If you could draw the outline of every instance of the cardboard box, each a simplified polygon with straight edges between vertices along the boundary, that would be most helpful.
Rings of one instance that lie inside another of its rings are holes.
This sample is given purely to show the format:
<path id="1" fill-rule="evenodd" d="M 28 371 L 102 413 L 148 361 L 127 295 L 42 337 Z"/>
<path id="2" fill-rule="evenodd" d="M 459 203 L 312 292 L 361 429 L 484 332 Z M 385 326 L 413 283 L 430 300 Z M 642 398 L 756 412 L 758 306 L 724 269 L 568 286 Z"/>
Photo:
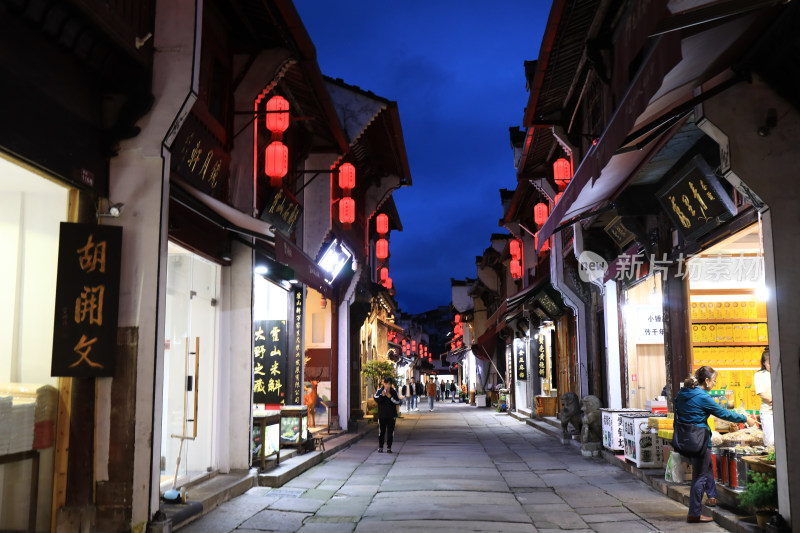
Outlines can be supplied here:
<path id="1" fill-rule="evenodd" d="M 617 452 L 624 450 L 624 437 L 621 418 L 622 415 L 627 415 L 636 414 L 646 418 L 652 414 L 648 411 L 633 408 L 619 409 L 602 408 L 600 410 L 602 414 L 602 424 L 603 446 L 607 449 Z"/>

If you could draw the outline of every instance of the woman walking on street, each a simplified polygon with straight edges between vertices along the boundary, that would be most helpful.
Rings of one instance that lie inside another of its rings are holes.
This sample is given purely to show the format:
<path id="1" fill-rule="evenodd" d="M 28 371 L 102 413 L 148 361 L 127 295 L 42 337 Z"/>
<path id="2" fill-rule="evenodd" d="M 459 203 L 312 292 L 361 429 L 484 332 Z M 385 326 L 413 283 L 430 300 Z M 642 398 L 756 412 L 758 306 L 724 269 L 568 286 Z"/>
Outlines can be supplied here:
<path id="1" fill-rule="evenodd" d="M 393 432 L 395 425 L 397 413 L 397 406 L 401 403 L 396 390 L 392 386 L 392 378 L 386 376 L 383 381 L 383 386 L 375 393 L 374 398 L 378 406 L 379 436 L 378 434 L 379 445 L 378 452 L 383 453 L 384 440 L 386 443 L 388 453 L 392 453 Z"/>
<path id="2" fill-rule="evenodd" d="M 731 422 L 742 423 L 752 426 L 756 424 L 755 418 L 724 409 L 715 402 L 708 393 L 717 382 L 717 373 L 711 366 L 702 366 L 686 380 L 675 401 L 675 420 L 687 424 L 692 424 L 706 428 L 706 445 L 699 455 L 691 458 L 693 472 L 687 523 L 712 522 L 712 517 L 702 515 L 702 499 L 704 493 L 708 494 L 707 506 L 715 507 L 717 492 L 713 474 L 711 470 L 710 440 L 711 432 L 707 422 L 708 417 L 712 415 Z"/>
<path id="3" fill-rule="evenodd" d="M 436 385 L 433 380 L 429 378 L 429 379 L 426 385 L 426 391 L 428 400 L 429 410 L 431 413 L 434 409 L 434 402 L 436 394 L 436 389 L 437 389 Z"/>

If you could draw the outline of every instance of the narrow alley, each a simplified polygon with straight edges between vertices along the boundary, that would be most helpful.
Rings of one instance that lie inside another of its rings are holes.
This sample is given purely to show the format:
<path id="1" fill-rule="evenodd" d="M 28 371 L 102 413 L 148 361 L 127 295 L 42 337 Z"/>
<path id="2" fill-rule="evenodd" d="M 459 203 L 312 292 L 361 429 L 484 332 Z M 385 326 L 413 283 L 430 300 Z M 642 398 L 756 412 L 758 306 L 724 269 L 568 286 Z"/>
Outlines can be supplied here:
<path id="1" fill-rule="evenodd" d="M 652 489 L 639 479 L 599 458 L 584 458 L 576 448 L 563 446 L 559 441 L 507 415 L 458 403 L 437 402 L 433 413 L 424 408 L 398 419 L 392 454 L 377 452 L 377 432 L 371 432 L 363 439 L 277 489 L 257 487 L 224 504 L 198 520 L 179 530 L 183 533 L 210 533 L 270 531 L 337 532 L 435 531 L 440 532 L 543 532 L 561 530 L 580 532 L 726 531 L 715 524 L 685 524 L 687 508 Z"/>

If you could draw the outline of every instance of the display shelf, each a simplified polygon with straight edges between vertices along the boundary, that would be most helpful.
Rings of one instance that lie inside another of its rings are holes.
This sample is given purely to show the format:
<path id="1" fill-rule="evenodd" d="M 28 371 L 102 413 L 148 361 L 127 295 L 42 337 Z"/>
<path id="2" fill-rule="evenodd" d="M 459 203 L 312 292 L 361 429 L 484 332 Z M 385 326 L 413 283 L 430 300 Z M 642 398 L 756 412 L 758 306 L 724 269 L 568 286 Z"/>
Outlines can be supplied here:
<path id="1" fill-rule="evenodd" d="M 690 289 L 689 292 L 690 295 L 755 295 L 755 289 L 749 288 L 721 288 L 719 289 Z"/>
<path id="2" fill-rule="evenodd" d="M 733 342 L 720 343 L 710 342 L 692 342 L 692 347 L 765 347 L 769 345 L 768 342 L 741 342 L 737 343 Z"/>
<path id="3" fill-rule="evenodd" d="M 690 319 L 691 324 L 717 324 L 740 323 L 767 323 L 767 319 L 755 318 L 738 318 L 734 319 Z"/>

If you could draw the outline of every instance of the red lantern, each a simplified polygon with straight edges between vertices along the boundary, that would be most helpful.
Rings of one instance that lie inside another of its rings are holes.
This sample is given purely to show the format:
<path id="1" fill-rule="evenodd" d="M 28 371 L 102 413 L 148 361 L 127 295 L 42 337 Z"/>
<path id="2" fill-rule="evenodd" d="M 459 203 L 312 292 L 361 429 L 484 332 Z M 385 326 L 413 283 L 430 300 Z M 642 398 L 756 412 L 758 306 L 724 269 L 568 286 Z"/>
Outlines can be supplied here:
<path id="1" fill-rule="evenodd" d="M 539 202 L 534 207 L 534 221 L 538 226 L 542 226 L 546 221 L 548 217 L 549 212 L 548 207 L 545 203 Z"/>
<path id="2" fill-rule="evenodd" d="M 512 260 L 520 260 L 521 256 L 521 246 L 519 241 L 513 238 L 510 242 L 510 252 Z"/>
<path id="3" fill-rule="evenodd" d="M 560 188 L 566 187 L 572 176 L 572 171 L 570 162 L 564 158 L 560 158 L 553 163 L 554 174 L 554 179 Z"/>
<path id="4" fill-rule="evenodd" d="M 431 363 L 432 363 L 432 356 L 429 355 L 428 358 L 428 362 Z"/>
<path id="5" fill-rule="evenodd" d="M 288 149 L 281 141 L 274 141 L 268 145 L 265 151 L 265 174 L 270 177 L 270 185 L 273 187 L 280 187 L 282 178 L 288 173 Z"/>
<path id="6" fill-rule="evenodd" d="M 464 345 L 463 344 L 461 340 L 460 340 L 458 341 L 457 342 L 457 347 L 460 348 Z"/>
<path id="7" fill-rule="evenodd" d="M 457 324 L 461 322 L 461 316 L 460 314 L 456 314 L 454 318 L 455 323 Z"/>
<path id="8" fill-rule="evenodd" d="M 381 238 L 376 243 L 376 258 L 383 260 L 388 258 L 388 240 Z"/>
<path id="9" fill-rule="evenodd" d="M 416 352 L 417 346 L 416 340 L 412 340 L 411 343 L 411 350 L 412 352 Z"/>
<path id="10" fill-rule="evenodd" d="M 454 335 L 456 336 L 463 335 L 463 324 L 459 323 L 455 325 L 454 330 Z"/>
<path id="11" fill-rule="evenodd" d="M 388 268 L 385 267 L 381 267 L 379 271 L 381 281 L 385 281 L 388 277 Z"/>
<path id="12" fill-rule="evenodd" d="M 348 163 L 343 163 L 339 168 L 339 186 L 342 190 L 347 191 L 352 190 L 355 186 L 355 168 L 352 164 Z"/>
<path id="13" fill-rule="evenodd" d="M 278 140 L 282 139 L 282 133 L 287 130 L 290 122 L 289 107 L 289 102 L 284 98 L 280 96 L 273 96 L 266 104 L 266 126 L 269 131 L 273 133 L 273 139 Z"/>
<path id="14" fill-rule="evenodd" d="M 376 219 L 376 226 L 377 232 L 381 235 L 385 235 L 389 230 L 389 220 L 387 214 L 379 214 Z"/>
<path id="15" fill-rule="evenodd" d="M 519 260 L 513 260 L 510 265 L 510 273 L 514 279 L 518 279 L 522 277 L 522 269 L 521 264 Z"/>
<path id="16" fill-rule="evenodd" d="M 343 225 L 347 225 L 352 224 L 355 220 L 355 202 L 353 198 L 347 197 L 343 197 L 339 203 L 339 217 L 340 221 Z"/>
<path id="17" fill-rule="evenodd" d="M 563 195 L 563 192 L 560 192 L 556 194 L 554 202 L 557 204 L 560 200 Z"/>
<path id="18" fill-rule="evenodd" d="M 392 287 L 393 283 L 391 278 L 388 277 L 384 280 L 383 280 L 381 284 L 387 289 L 392 289 Z"/>

